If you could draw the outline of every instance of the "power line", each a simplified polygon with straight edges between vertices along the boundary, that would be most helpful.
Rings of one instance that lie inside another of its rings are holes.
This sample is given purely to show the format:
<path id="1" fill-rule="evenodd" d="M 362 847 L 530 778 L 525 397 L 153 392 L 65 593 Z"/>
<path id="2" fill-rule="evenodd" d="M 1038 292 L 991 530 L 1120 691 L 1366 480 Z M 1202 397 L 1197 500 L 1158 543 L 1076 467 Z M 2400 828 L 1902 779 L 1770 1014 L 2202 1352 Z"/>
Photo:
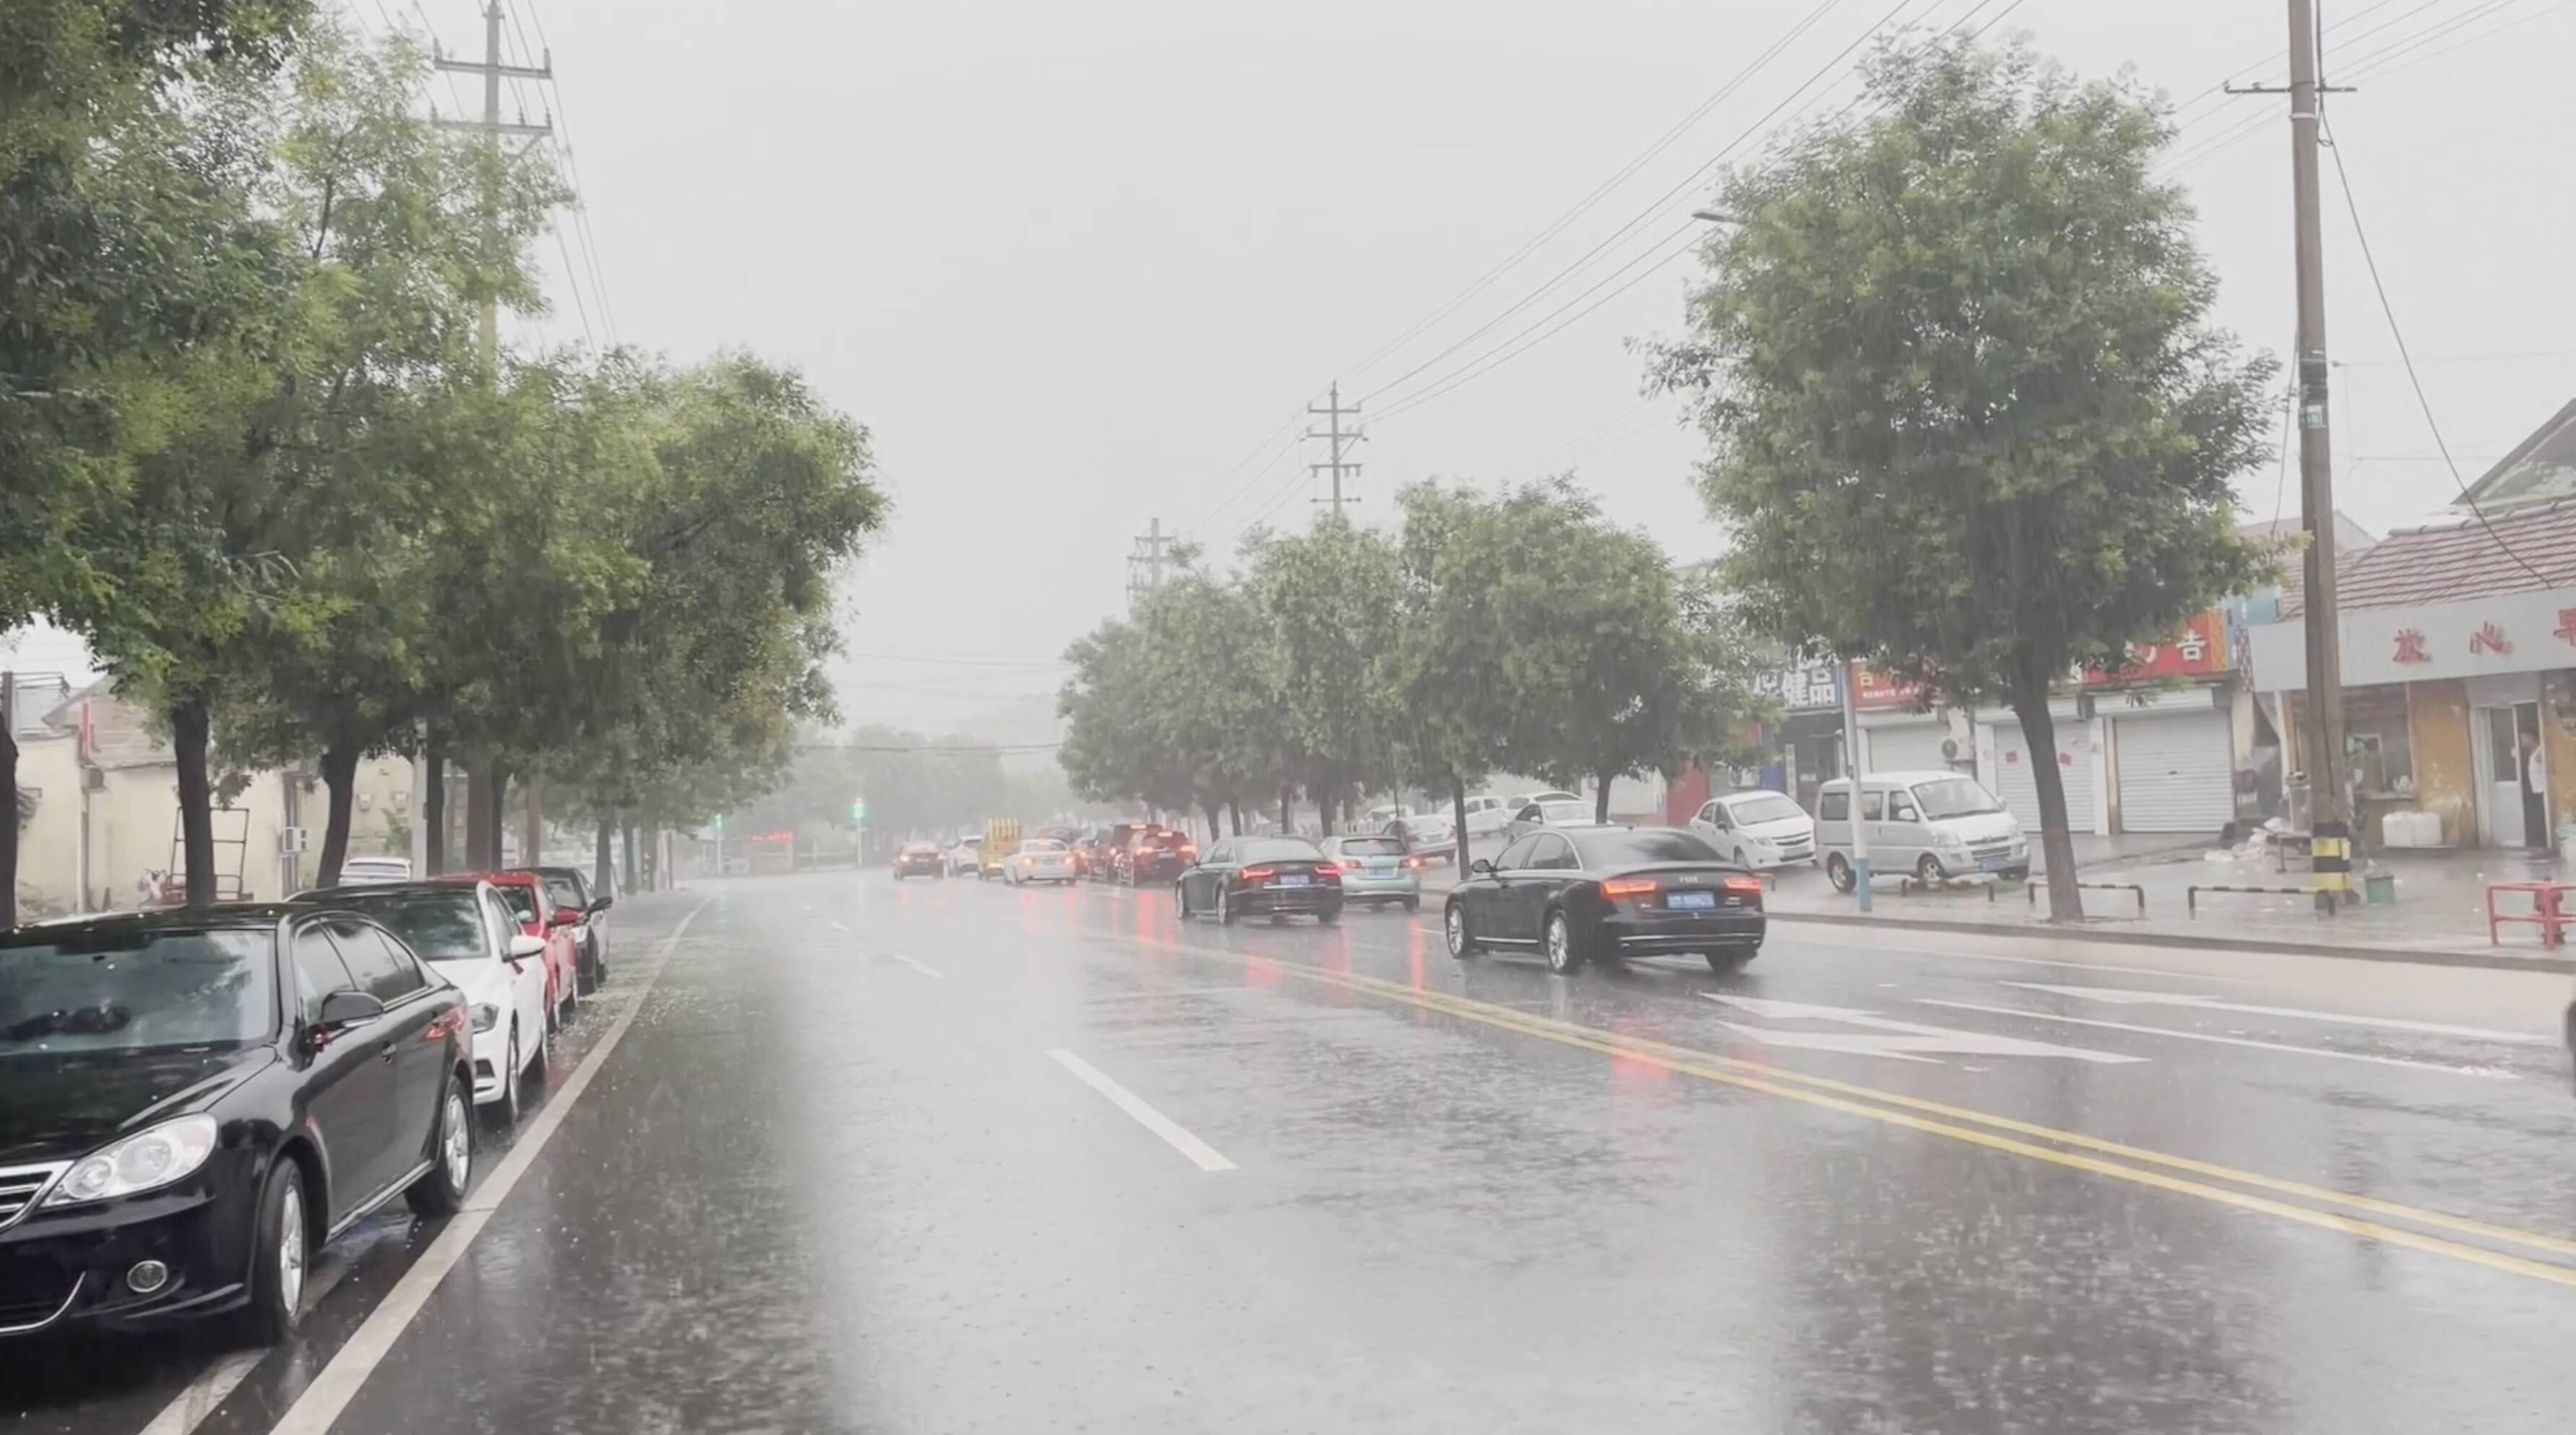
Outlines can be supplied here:
<path id="1" fill-rule="evenodd" d="M 1307 413 L 1327 417 L 1329 429 L 1320 434 L 1309 428 L 1303 437 L 1309 441 L 1319 439 L 1326 440 L 1328 457 L 1325 463 L 1309 463 L 1308 472 L 1329 472 L 1331 476 L 1331 503 L 1335 519 L 1341 518 L 1343 503 L 1360 501 L 1356 495 L 1345 498 L 1343 484 L 1345 473 L 1357 477 L 1362 465 L 1345 459 L 1346 446 L 1366 440 L 1366 433 L 1356 428 L 1344 430 L 1342 418 L 1358 416 L 1361 405 L 1356 402 L 1347 409 L 1340 404 L 1336 380 L 1328 387 L 1328 404 L 1321 408 L 1308 404 Z"/>
<path id="2" fill-rule="evenodd" d="M 579 245 L 590 274 L 592 290 L 612 347 L 622 342 L 604 272 L 587 215 L 589 208 L 578 165 L 577 148 L 570 131 L 568 111 L 560 79 L 553 81 L 554 116 L 559 131 L 555 147 L 574 199 L 571 211 Z M 529 21 L 535 28 L 538 41 L 550 57 L 550 42 L 535 0 L 524 0 Z"/>
<path id="3" fill-rule="evenodd" d="M 2397 321 L 2363 224 L 2338 142 L 2320 116 L 2327 152 L 2332 158 L 2365 267 L 2432 438 L 2467 507 L 2496 546 L 2545 587 L 2557 585 L 2503 539 L 2471 496 L 2443 437 Z"/>

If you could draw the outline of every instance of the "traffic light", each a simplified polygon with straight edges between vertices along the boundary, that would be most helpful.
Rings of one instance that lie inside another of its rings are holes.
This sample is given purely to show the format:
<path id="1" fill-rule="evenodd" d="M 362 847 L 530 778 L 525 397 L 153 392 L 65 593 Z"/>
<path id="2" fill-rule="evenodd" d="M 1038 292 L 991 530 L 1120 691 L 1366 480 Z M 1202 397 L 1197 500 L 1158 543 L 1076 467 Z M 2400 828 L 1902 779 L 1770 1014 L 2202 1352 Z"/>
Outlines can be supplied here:
<path id="1" fill-rule="evenodd" d="M 864 798 L 854 798 L 851 807 L 851 820 L 854 825 L 864 824 L 867 813 L 867 805 Z"/>

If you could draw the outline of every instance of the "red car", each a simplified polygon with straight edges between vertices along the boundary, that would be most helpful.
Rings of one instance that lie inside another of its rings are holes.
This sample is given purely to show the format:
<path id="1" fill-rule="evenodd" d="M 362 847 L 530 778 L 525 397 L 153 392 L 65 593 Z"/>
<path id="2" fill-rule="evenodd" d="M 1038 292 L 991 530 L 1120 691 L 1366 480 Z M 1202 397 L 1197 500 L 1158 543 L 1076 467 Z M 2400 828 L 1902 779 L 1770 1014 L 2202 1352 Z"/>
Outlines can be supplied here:
<path id="1" fill-rule="evenodd" d="M 559 1030 L 573 1019 L 579 1006 L 581 955 L 573 924 L 555 925 L 544 878 L 532 870 L 444 874 L 440 880 L 468 883 L 488 880 L 509 904 L 524 933 L 545 941 L 550 1030 Z"/>

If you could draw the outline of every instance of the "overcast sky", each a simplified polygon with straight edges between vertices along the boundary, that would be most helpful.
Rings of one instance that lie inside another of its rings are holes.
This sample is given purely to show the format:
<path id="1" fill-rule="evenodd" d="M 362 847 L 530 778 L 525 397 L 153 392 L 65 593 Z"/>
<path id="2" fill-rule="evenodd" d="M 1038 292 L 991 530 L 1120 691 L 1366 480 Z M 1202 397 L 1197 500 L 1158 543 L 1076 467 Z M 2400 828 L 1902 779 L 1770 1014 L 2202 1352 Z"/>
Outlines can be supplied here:
<path id="1" fill-rule="evenodd" d="M 1673 332 L 1688 263 L 1646 263 L 1706 184 L 1655 204 L 1885 15 L 1895 0 L 1836 0 L 1787 50 L 1549 241 L 1413 340 L 1380 352 L 1592 193 L 1817 7 L 1816 0 L 751 0 L 651 7 L 625 0 L 514 0 L 516 30 L 553 49 L 555 117 L 573 141 L 594 249 L 621 338 L 686 359 L 736 344 L 791 363 L 870 428 L 897 514 L 847 594 L 853 653 L 948 657 L 946 664 L 865 657 L 842 694 L 851 717 L 937 726 L 1015 695 L 1051 691 L 1062 645 L 1122 605 L 1131 541 L 1153 518 L 1225 552 L 1249 519 L 1303 524 L 1316 493 L 1280 426 L 1335 378 L 1374 414 L 1492 354 L 1608 276 L 1553 337 L 1414 409 L 1370 423 L 1360 516 L 1382 522 L 1394 487 L 1428 474 L 1489 480 L 1572 467 L 1618 515 L 1696 557 L 1717 543 L 1686 481 L 1694 444 L 1640 388 L 1627 340 Z M 2576 392 L 2576 190 L 2562 175 L 2576 120 L 2576 7 L 2563 0 L 2329 0 L 2329 72 L 2366 81 L 2329 110 L 2388 287 L 2449 442 L 2470 478 Z M 2275 0 L 1991 0 L 1982 11 L 2087 76 L 2129 67 L 2184 105 L 2178 153 L 2223 290 L 2219 319 L 2253 344 L 2286 354 L 2293 323 L 2287 126 L 2281 99 L 2200 96 L 2224 79 L 2279 81 L 2287 20 Z M 2434 516 L 2454 491 L 2408 389 L 2328 168 L 2326 225 L 2340 503 L 2374 531 Z M 368 30 L 431 22 L 451 51 L 480 48 L 476 0 L 348 0 Z M 1831 114 L 1853 93 L 1846 63 L 1784 113 Z M 1898 19 L 1946 27 L 1976 0 L 1905 0 Z M 1507 319 L 1495 318 L 1606 239 L 1593 263 Z M 2249 513 L 2272 517 L 2279 487 L 2271 471 L 2245 480 Z M 581 338 L 569 301 L 527 337 Z M 592 330 L 607 329 L 577 245 Z"/>

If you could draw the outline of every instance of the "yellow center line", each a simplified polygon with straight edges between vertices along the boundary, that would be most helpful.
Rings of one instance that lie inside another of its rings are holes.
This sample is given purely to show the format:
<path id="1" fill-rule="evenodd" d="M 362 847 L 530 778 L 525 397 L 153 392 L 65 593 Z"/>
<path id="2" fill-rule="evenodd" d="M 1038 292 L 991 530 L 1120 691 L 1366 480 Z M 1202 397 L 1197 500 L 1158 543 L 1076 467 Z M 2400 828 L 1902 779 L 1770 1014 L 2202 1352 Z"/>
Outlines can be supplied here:
<path id="1" fill-rule="evenodd" d="M 1638 1038 L 1441 992 L 1208 946 L 1191 939 L 1075 929 L 1076 934 L 1097 942 L 1156 945 L 1196 960 L 1276 973 L 1301 982 L 1371 996 L 1521 1034 L 2064 1167 L 2525 1276 L 2576 1290 L 2575 1269 L 2108 1160 L 2109 1156 L 2547 1253 L 2576 1257 L 2576 1241 L 2342 1192 L 1853 1083 Z"/>

